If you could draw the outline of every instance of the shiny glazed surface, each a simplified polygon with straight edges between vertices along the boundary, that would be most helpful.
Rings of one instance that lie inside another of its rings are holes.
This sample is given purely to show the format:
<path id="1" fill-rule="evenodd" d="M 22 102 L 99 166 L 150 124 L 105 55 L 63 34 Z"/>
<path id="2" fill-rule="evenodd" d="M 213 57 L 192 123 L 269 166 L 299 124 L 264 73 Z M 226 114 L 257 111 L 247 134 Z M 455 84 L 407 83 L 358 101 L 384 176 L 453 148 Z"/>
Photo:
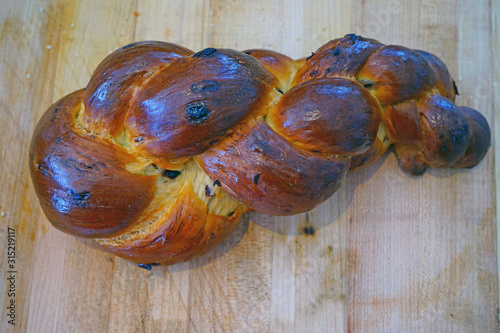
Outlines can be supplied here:
<path id="1" fill-rule="evenodd" d="M 477 110 L 454 105 L 455 88 L 445 65 L 435 55 L 392 45 L 387 46 L 353 34 L 326 44 L 310 57 L 296 61 L 274 51 L 260 50 L 239 51 L 209 48 L 196 53 L 174 44 L 159 42 L 139 42 L 128 45 L 110 54 L 95 71 L 86 89 L 66 96 L 51 106 L 39 122 L 32 139 L 30 154 L 31 175 L 44 212 L 54 226 L 75 236 L 96 238 L 107 250 L 138 263 L 172 263 L 189 260 L 207 252 L 226 238 L 237 224 L 242 214 L 251 209 L 274 215 L 290 215 L 310 210 L 330 197 L 340 186 L 347 172 L 373 163 L 393 143 L 402 167 L 412 174 L 421 174 L 429 167 L 473 167 L 484 157 L 490 144 L 491 136 L 488 124 Z"/>

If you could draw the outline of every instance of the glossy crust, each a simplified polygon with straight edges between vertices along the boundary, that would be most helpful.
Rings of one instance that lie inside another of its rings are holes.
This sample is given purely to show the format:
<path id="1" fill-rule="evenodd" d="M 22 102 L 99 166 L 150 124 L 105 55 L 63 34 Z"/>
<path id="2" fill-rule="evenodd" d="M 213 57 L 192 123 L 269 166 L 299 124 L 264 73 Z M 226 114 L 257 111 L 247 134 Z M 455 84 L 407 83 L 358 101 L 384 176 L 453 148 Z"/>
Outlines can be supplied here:
<path id="1" fill-rule="evenodd" d="M 348 34 L 344 38 L 332 40 L 320 48 L 309 57 L 305 59 L 305 63 L 297 73 L 294 79 L 294 85 L 306 81 L 313 79 L 327 77 L 345 77 L 354 78 L 360 69 L 365 63 L 371 54 L 383 46 L 380 42 L 352 34 Z"/>
<path id="2" fill-rule="evenodd" d="M 194 52 L 175 44 L 155 41 L 144 41 L 130 44 L 118 49 L 105 58 L 94 72 L 84 94 L 85 113 L 82 119 L 88 129 L 104 134 L 118 135 L 124 128 L 124 118 L 135 93 L 139 89 L 162 69 L 178 58 L 194 54 Z"/>
<path id="3" fill-rule="evenodd" d="M 42 207 L 50 222 L 60 230 L 81 237 L 108 237 L 113 236 L 132 225 L 153 197 L 154 181 L 151 177 L 134 175 L 125 169 L 124 164 L 135 159 L 121 147 L 112 144 L 80 129 L 74 121 L 82 103 L 83 89 L 63 98 L 50 107 L 39 122 L 32 138 L 30 153 L 30 169 L 35 189 Z"/>
<path id="4" fill-rule="evenodd" d="M 491 132 L 486 120 L 478 111 L 469 107 L 461 106 L 459 108 L 464 115 L 468 123 L 470 130 L 470 140 L 466 150 L 462 157 L 452 165 L 455 168 L 471 168 L 478 164 L 485 156 L 491 145 Z"/>
<path id="5" fill-rule="evenodd" d="M 350 34 L 331 41 L 306 58 L 295 60 L 274 51 L 258 49 L 243 51 L 208 48 L 196 53 L 175 44 L 151 41 L 132 43 L 112 53 L 97 67 L 86 89 L 72 93 L 52 105 L 40 119 L 32 138 L 29 161 L 32 180 L 44 213 L 55 227 L 72 235 L 97 239 L 102 248 L 134 262 L 171 264 L 196 258 L 218 245 L 233 231 L 243 214 L 252 209 L 275 215 L 289 215 L 308 211 L 329 198 L 340 186 L 347 172 L 372 164 L 393 144 L 401 166 L 411 174 L 421 174 L 429 167 L 473 167 L 483 159 L 491 143 L 491 133 L 487 122 L 477 110 L 454 105 L 456 86 L 443 62 L 435 55 Z"/>
<path id="6" fill-rule="evenodd" d="M 374 142 L 380 123 L 380 107 L 377 101 L 356 81 L 344 78 L 324 78 L 315 80 L 306 81 L 295 86 L 283 96 L 273 109 L 267 114 L 267 119 L 272 128 L 289 141 L 304 149 L 325 154 L 350 156 L 364 153 Z"/>
<path id="7" fill-rule="evenodd" d="M 267 71 L 253 58 L 241 52 L 229 50 L 206 49 L 189 57 L 180 58 L 151 78 L 137 93 L 125 120 L 125 124 L 136 151 L 140 153 L 173 158 L 198 155 L 202 153 L 245 118 L 254 117 L 263 114 L 271 93 L 277 94 L 274 89 L 277 83 L 277 79 Z"/>
<path id="8" fill-rule="evenodd" d="M 349 157 L 327 157 L 305 151 L 294 146 L 271 129 L 262 119 L 258 119 L 223 141 L 219 146 L 208 151 L 199 157 L 199 163 L 203 170 L 211 177 L 218 180 L 224 188 L 241 201 L 253 209 L 273 215 L 291 215 L 310 210 L 330 197 L 340 186 L 349 166 Z"/>
<path id="9" fill-rule="evenodd" d="M 111 239 L 102 239 L 98 240 L 105 249 L 126 259 L 139 263 L 153 263 L 157 262 L 168 264 L 192 259 L 209 251 L 224 240 L 234 230 L 243 214 L 247 211 L 246 207 L 218 188 L 208 195 L 204 190 L 201 198 L 196 192 L 196 188 L 200 188 L 199 183 L 195 184 L 188 180 L 178 180 L 183 183 L 171 196 L 172 200 L 159 201 L 157 205 L 144 212 L 146 218 L 142 219 L 144 227 Z M 202 190 L 211 185 L 196 176 L 193 180 L 203 183 Z M 217 199 L 222 203 L 218 208 L 213 205 Z"/>
<path id="10" fill-rule="evenodd" d="M 291 79 L 296 71 L 301 67 L 300 64 L 287 56 L 271 50 L 259 49 L 250 49 L 243 52 L 258 60 L 264 67 L 267 70 L 278 79 L 277 88 L 282 95 L 284 91 L 288 90 L 291 84 Z"/>
<path id="11" fill-rule="evenodd" d="M 371 55 L 365 64 L 356 75 L 356 79 L 362 83 L 379 101 L 382 104 L 394 104 L 408 99 L 412 99 L 420 97 L 426 92 L 436 87 L 437 79 L 435 72 L 429 62 L 419 53 L 402 46 L 389 45 L 379 49 Z"/>

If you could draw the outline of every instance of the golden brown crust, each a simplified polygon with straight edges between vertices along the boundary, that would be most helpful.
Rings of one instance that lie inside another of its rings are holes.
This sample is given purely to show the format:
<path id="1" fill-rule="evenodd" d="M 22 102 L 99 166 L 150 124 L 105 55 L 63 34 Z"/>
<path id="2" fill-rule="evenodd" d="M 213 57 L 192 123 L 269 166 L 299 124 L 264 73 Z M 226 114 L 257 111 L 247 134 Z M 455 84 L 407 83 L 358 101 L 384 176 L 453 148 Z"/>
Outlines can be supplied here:
<path id="1" fill-rule="evenodd" d="M 471 168 L 477 165 L 485 156 L 491 145 L 491 131 L 485 118 L 476 110 L 469 107 L 459 106 L 460 111 L 463 113 L 468 123 L 470 130 L 470 140 L 466 150 L 462 157 L 451 166 L 455 168 Z"/>
<path id="2" fill-rule="evenodd" d="M 356 155 L 351 158 L 350 170 L 356 170 L 373 163 L 379 159 L 387 150 L 388 148 L 393 142 L 387 134 L 387 130 L 383 123 L 379 127 L 376 138 L 372 144 L 367 151 L 359 155 Z"/>
<path id="3" fill-rule="evenodd" d="M 364 153 L 374 142 L 380 123 L 380 107 L 377 101 L 360 84 L 353 80 L 344 78 L 324 78 L 304 82 L 295 86 L 283 96 L 267 116 L 267 121 L 274 130 L 291 142 L 302 148 L 319 153 L 333 155 L 356 155 Z"/>
<path id="4" fill-rule="evenodd" d="M 291 215 L 310 210 L 330 197 L 340 186 L 349 166 L 349 157 L 326 157 L 305 151 L 294 146 L 275 132 L 262 120 L 262 119 L 258 119 L 223 141 L 216 147 L 199 156 L 199 163 L 203 170 L 212 178 L 217 179 L 224 188 L 238 199 L 253 209 L 273 215 Z"/>
<path id="5" fill-rule="evenodd" d="M 383 46 L 380 42 L 352 34 L 348 34 L 344 38 L 332 40 L 320 48 L 309 57 L 305 59 L 305 63 L 298 72 L 293 81 L 293 85 L 309 80 L 317 78 L 332 77 L 345 77 L 354 78 L 358 72 L 360 68 L 366 61 L 369 56 L 378 49 Z"/>
<path id="6" fill-rule="evenodd" d="M 287 56 L 277 52 L 271 50 L 259 49 L 251 49 L 242 52 L 253 57 L 259 61 L 263 66 L 267 70 L 272 74 L 278 79 L 278 84 L 277 88 L 281 90 L 281 93 L 289 89 L 292 79 L 296 72 L 300 66 L 297 62 Z"/>
<path id="7" fill-rule="evenodd" d="M 209 251 L 225 239 L 235 228 L 245 210 L 241 205 L 233 211 L 229 212 L 227 216 L 218 215 L 207 209 L 207 204 L 196 195 L 190 186 L 186 186 L 176 198 L 171 210 L 164 214 L 165 218 L 153 228 L 139 238 L 119 244 L 102 243 L 101 245 L 109 251 L 129 260 L 139 263 L 156 263 L 169 264 L 193 259 Z"/>
<path id="8" fill-rule="evenodd" d="M 430 53 L 424 51 L 418 50 L 414 50 L 421 54 L 431 65 L 436 75 L 437 81 L 437 88 L 439 92 L 442 96 L 454 101 L 456 93 L 457 93 L 455 84 L 444 63 L 436 56 Z"/>
<path id="9" fill-rule="evenodd" d="M 402 46 L 389 45 L 381 48 L 372 54 L 358 72 L 355 78 L 359 81 L 379 100 L 381 104 L 392 104 L 400 102 L 404 100 L 421 97 L 424 93 L 430 90 L 436 86 L 437 80 L 436 75 L 432 67 L 426 59 L 420 54 Z"/>
<path id="10" fill-rule="evenodd" d="M 264 69 L 257 60 L 241 52 L 230 50 L 219 50 L 211 48 L 197 53 L 192 56 L 180 58 L 150 79 L 137 93 L 125 122 L 134 149 L 140 153 L 172 158 L 199 155 L 223 137 L 234 125 L 246 118 L 259 115 L 269 103 L 269 94 L 277 84 L 277 79 Z"/>
<path id="11" fill-rule="evenodd" d="M 386 126 L 388 134 L 392 141 L 408 145 L 421 145 L 422 139 L 422 129 L 420 123 L 420 118 L 417 106 L 417 101 L 412 99 L 413 100 L 406 100 L 396 104 L 388 105 L 384 106 L 384 122 Z"/>
<path id="12" fill-rule="evenodd" d="M 135 92 L 139 88 L 153 76 L 176 59 L 195 53 L 176 44 L 153 41 L 131 43 L 117 50 L 104 59 L 94 72 L 88 85 L 84 95 L 85 114 L 82 120 L 88 128 L 100 133 L 109 133 L 115 137 L 123 128 L 123 122 Z"/>
<path id="13" fill-rule="evenodd" d="M 129 154 L 121 146 L 116 146 L 78 128 L 74 121 L 82 103 L 83 89 L 63 98 L 50 107 L 38 123 L 32 138 L 29 163 L 32 179 L 43 210 L 52 224 L 62 231 L 81 237 L 108 237 L 119 233 L 134 223 L 143 210 L 153 198 L 154 181 L 152 177 L 135 175 L 128 172 L 123 165 L 127 162 L 136 160 L 134 156 Z"/>
<path id="14" fill-rule="evenodd" d="M 470 129 L 467 120 L 463 114 L 452 101 L 439 95 L 433 95 L 420 101 L 419 106 L 423 126 L 424 145 L 423 154 L 427 164 L 433 167 L 439 167 L 443 168 L 450 167 L 455 163 L 464 155 L 470 140 Z"/>
<path id="15" fill-rule="evenodd" d="M 209 48 L 196 53 L 175 44 L 148 41 L 130 44 L 112 53 L 96 69 L 86 89 L 69 94 L 49 108 L 36 126 L 30 149 L 30 172 L 42 208 L 51 223 L 62 231 L 78 236 L 94 238 L 107 250 L 133 262 L 171 264 L 192 259 L 205 253 L 224 240 L 233 230 L 244 213 L 251 209 L 275 215 L 290 215 L 310 210 L 330 197 L 340 186 L 348 170 L 358 169 L 373 163 L 393 144 L 401 166 L 411 174 L 421 174 L 429 167 L 472 167 L 483 159 L 492 141 L 488 122 L 475 110 L 454 105 L 456 87 L 443 62 L 434 55 L 393 45 L 385 46 L 378 41 L 351 34 L 327 43 L 309 57 L 295 60 L 271 50 L 249 50 L 244 52 Z"/>

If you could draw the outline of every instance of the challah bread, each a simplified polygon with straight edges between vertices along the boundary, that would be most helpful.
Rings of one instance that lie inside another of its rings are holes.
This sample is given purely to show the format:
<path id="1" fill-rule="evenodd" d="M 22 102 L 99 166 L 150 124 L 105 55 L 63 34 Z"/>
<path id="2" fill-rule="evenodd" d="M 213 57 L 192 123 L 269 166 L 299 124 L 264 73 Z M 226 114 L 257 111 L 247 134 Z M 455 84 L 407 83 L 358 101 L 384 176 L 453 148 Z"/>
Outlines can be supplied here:
<path id="1" fill-rule="evenodd" d="M 330 197 L 340 186 L 347 172 L 371 164 L 393 144 L 402 167 L 412 174 L 422 174 L 427 167 L 473 167 L 484 157 L 490 145 L 490 129 L 484 117 L 474 109 L 454 105 L 456 88 L 444 64 L 435 55 L 398 46 L 386 45 L 353 34 L 329 42 L 308 58 L 296 60 L 270 50 L 239 51 L 209 48 L 196 53 L 177 45 L 161 42 L 136 42 L 113 52 L 97 67 L 87 87 L 62 98 L 49 108 L 36 127 L 30 147 L 30 170 L 35 189 L 45 215 L 55 227 L 72 235 L 96 239 L 107 250 L 134 262 L 170 264 L 192 259 L 207 252 L 220 243 L 231 233 L 244 213 L 253 210 L 275 215 L 290 215 L 310 210 Z"/>

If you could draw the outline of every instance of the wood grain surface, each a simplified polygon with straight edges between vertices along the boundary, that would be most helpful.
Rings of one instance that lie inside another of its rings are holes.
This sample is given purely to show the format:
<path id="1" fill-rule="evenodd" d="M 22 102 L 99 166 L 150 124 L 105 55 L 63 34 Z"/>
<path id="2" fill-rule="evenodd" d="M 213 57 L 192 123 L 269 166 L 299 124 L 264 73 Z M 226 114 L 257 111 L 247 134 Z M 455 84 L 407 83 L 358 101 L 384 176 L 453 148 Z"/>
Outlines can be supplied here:
<path id="1" fill-rule="evenodd" d="M 297 58 L 308 55 L 329 40 L 353 32 L 385 42 L 434 52 L 446 63 L 459 87 L 458 103 L 480 109 L 496 132 L 500 132 L 499 114 L 493 111 L 500 109 L 500 5 L 498 1 L 469 0 L 383 1 L 246 1 L 242 0 L 180 1 L 98 0 L 86 1 L 0 0 L 0 223 L 0 279 L 0 332 L 498 332 L 499 318 L 498 281 L 497 212 L 500 151 L 496 141 L 483 162 L 473 170 L 432 170 L 420 177 L 411 177 L 399 168 L 392 151 L 373 166 L 349 175 L 346 183 L 330 200 L 309 213 L 288 217 L 273 217 L 257 213 L 247 214 L 232 236 L 214 251 L 194 261 L 168 267 L 156 267 L 149 271 L 96 249 L 92 242 L 67 236 L 51 226 L 42 213 L 29 176 L 27 164 L 30 136 L 37 121 L 54 100 L 86 85 L 94 68 L 111 51 L 135 40 L 161 40 L 177 43 L 196 51 L 209 46 L 239 49 L 269 48 Z M 11 284 L 7 256 L 9 227 L 15 229 L 15 297 L 8 297 Z M 15 325 L 8 324 L 11 299 L 15 301 Z"/>

